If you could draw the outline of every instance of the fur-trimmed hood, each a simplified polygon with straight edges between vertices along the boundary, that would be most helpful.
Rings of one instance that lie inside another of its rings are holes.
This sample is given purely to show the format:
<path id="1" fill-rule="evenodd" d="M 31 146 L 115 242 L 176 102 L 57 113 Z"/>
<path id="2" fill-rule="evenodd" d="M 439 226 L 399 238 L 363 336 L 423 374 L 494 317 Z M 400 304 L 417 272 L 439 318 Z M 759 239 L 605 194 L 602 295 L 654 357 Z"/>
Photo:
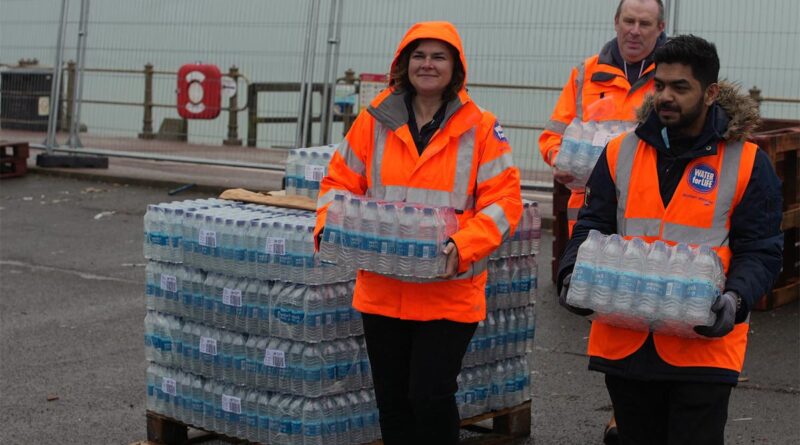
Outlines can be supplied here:
<path id="1" fill-rule="evenodd" d="M 760 123 L 760 116 L 757 103 L 748 95 L 741 92 L 739 85 L 725 80 L 719 82 L 720 90 L 716 102 L 725 112 L 730 120 L 722 136 L 726 140 L 745 140 L 753 133 Z M 646 97 L 642 105 L 636 112 L 638 122 L 643 124 L 654 107 L 654 101 L 652 93 Z"/>

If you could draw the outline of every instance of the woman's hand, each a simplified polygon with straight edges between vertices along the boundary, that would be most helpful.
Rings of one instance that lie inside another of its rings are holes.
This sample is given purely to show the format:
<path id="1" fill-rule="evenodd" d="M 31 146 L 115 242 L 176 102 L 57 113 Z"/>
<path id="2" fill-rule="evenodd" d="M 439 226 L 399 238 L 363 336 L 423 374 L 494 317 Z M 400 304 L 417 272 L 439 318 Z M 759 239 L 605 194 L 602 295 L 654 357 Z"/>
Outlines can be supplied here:
<path id="1" fill-rule="evenodd" d="M 454 242 L 449 241 L 443 249 L 442 252 L 446 257 L 446 263 L 445 270 L 444 274 L 439 277 L 447 279 L 455 276 L 458 269 L 459 260 L 458 249 Z"/>

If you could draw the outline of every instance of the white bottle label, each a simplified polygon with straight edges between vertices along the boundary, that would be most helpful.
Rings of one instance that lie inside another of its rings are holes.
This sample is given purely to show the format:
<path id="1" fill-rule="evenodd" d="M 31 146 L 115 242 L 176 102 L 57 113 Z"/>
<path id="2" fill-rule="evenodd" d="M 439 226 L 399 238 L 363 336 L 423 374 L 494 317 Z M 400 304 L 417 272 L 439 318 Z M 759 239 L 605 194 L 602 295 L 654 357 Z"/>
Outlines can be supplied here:
<path id="1" fill-rule="evenodd" d="M 201 246 L 211 247 L 214 248 L 217 246 L 216 237 L 216 232 L 214 231 L 203 229 L 199 231 L 199 239 L 198 241 Z"/>
<path id="2" fill-rule="evenodd" d="M 201 353 L 212 355 L 217 355 L 217 343 L 215 339 L 206 337 L 201 337 L 200 342 L 199 349 Z"/>
<path id="3" fill-rule="evenodd" d="M 241 414 L 241 399 L 239 398 L 223 394 L 222 397 L 222 407 L 223 411 L 232 413 L 237 414 Z"/>
<path id="4" fill-rule="evenodd" d="M 317 165 L 305 165 L 305 179 L 308 181 L 321 181 L 324 177 L 325 171 L 325 167 Z"/>
<path id="5" fill-rule="evenodd" d="M 176 381 L 173 379 L 167 378 L 163 378 L 162 383 L 162 392 L 169 394 L 173 396 L 176 396 L 177 392 L 176 387 Z"/>
<path id="6" fill-rule="evenodd" d="M 278 350 L 267 349 L 265 353 L 264 364 L 265 366 L 282 368 L 286 368 L 285 360 L 285 356 L 284 351 Z"/>
<path id="7" fill-rule="evenodd" d="M 176 276 L 162 274 L 160 282 L 161 289 L 170 292 L 177 292 L 177 280 Z"/>
<path id="8" fill-rule="evenodd" d="M 595 133 L 592 141 L 592 145 L 598 147 L 604 147 L 614 136 L 610 133 L 605 131 L 600 130 Z"/>
<path id="9" fill-rule="evenodd" d="M 278 238 L 268 237 L 266 243 L 266 251 L 268 254 L 279 255 L 285 255 L 285 248 L 286 240 L 283 238 Z"/>
<path id="10" fill-rule="evenodd" d="M 241 290 L 237 289 L 225 288 L 223 290 L 223 304 L 232 306 L 241 307 L 242 305 L 242 299 Z"/>

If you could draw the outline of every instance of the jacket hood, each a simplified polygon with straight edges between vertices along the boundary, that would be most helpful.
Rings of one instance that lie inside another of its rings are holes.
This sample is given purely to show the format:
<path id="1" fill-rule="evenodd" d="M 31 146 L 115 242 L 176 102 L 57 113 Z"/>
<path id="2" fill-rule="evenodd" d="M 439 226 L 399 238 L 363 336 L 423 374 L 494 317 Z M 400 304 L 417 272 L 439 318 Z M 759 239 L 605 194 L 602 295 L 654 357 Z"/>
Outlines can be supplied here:
<path id="1" fill-rule="evenodd" d="M 390 73 L 393 71 L 401 53 L 405 48 L 415 40 L 424 39 L 435 39 L 443 41 L 453 46 L 457 51 L 465 73 L 464 88 L 466 88 L 466 83 L 467 65 L 460 37 L 456 28 L 452 23 L 444 21 L 432 21 L 430 22 L 419 22 L 410 27 L 402 39 L 395 53 L 391 66 Z M 393 86 L 391 79 L 389 86 Z"/>
<path id="2" fill-rule="evenodd" d="M 727 126 L 722 135 L 723 139 L 731 141 L 736 140 L 745 140 L 753 133 L 760 123 L 760 116 L 757 103 L 748 95 L 741 92 L 739 85 L 725 80 L 719 82 L 720 90 L 715 103 L 723 109 L 728 118 Z M 642 105 L 637 111 L 637 119 L 640 124 L 644 123 L 654 108 L 654 96 L 651 94 L 646 97 Z"/>

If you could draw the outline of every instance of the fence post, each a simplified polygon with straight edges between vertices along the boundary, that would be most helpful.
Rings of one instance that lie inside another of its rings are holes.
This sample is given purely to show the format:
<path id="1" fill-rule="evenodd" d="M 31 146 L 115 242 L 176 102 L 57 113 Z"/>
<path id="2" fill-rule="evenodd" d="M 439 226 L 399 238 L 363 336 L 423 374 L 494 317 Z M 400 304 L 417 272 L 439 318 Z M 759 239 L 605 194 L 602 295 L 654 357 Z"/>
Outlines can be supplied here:
<path id="1" fill-rule="evenodd" d="M 754 100 L 759 108 L 760 109 L 761 104 L 763 100 L 763 98 L 761 95 L 761 91 L 757 86 L 753 86 L 749 91 L 749 93 L 750 97 Z"/>
<path id="2" fill-rule="evenodd" d="M 237 89 L 229 100 L 229 112 L 228 137 L 223 141 L 223 145 L 230 146 L 242 146 L 242 140 L 238 138 L 238 85 L 239 69 L 234 65 L 229 68 L 228 76 L 233 79 Z"/>
<path id="3" fill-rule="evenodd" d="M 153 130 L 153 115 L 152 117 L 153 104 L 152 100 L 153 92 L 152 88 L 153 84 L 153 64 L 147 63 L 144 69 L 145 80 L 144 99 L 144 113 L 142 133 L 139 134 L 139 138 L 144 139 L 154 139 L 155 137 Z"/>
<path id="4" fill-rule="evenodd" d="M 254 84 L 250 84 L 247 89 L 248 119 L 248 130 L 247 145 L 251 147 L 255 147 L 257 142 L 257 132 L 258 118 L 257 114 L 258 110 L 258 93 Z"/>
<path id="5" fill-rule="evenodd" d="M 346 135 L 353 123 L 355 116 L 353 112 L 354 110 L 354 105 L 349 105 L 344 106 L 342 110 L 343 132 L 343 136 Z M 356 79 L 355 72 L 351 69 L 347 69 L 345 72 L 345 76 L 343 79 L 345 84 L 351 85 L 355 84 Z M 357 108 L 358 104 L 355 105 Z"/>
<path id="6" fill-rule="evenodd" d="M 76 75 L 76 62 L 69 60 L 66 69 L 68 75 L 67 86 L 65 117 L 60 126 L 61 131 L 68 131 L 70 130 L 73 117 L 73 103 L 75 99 Z"/>

